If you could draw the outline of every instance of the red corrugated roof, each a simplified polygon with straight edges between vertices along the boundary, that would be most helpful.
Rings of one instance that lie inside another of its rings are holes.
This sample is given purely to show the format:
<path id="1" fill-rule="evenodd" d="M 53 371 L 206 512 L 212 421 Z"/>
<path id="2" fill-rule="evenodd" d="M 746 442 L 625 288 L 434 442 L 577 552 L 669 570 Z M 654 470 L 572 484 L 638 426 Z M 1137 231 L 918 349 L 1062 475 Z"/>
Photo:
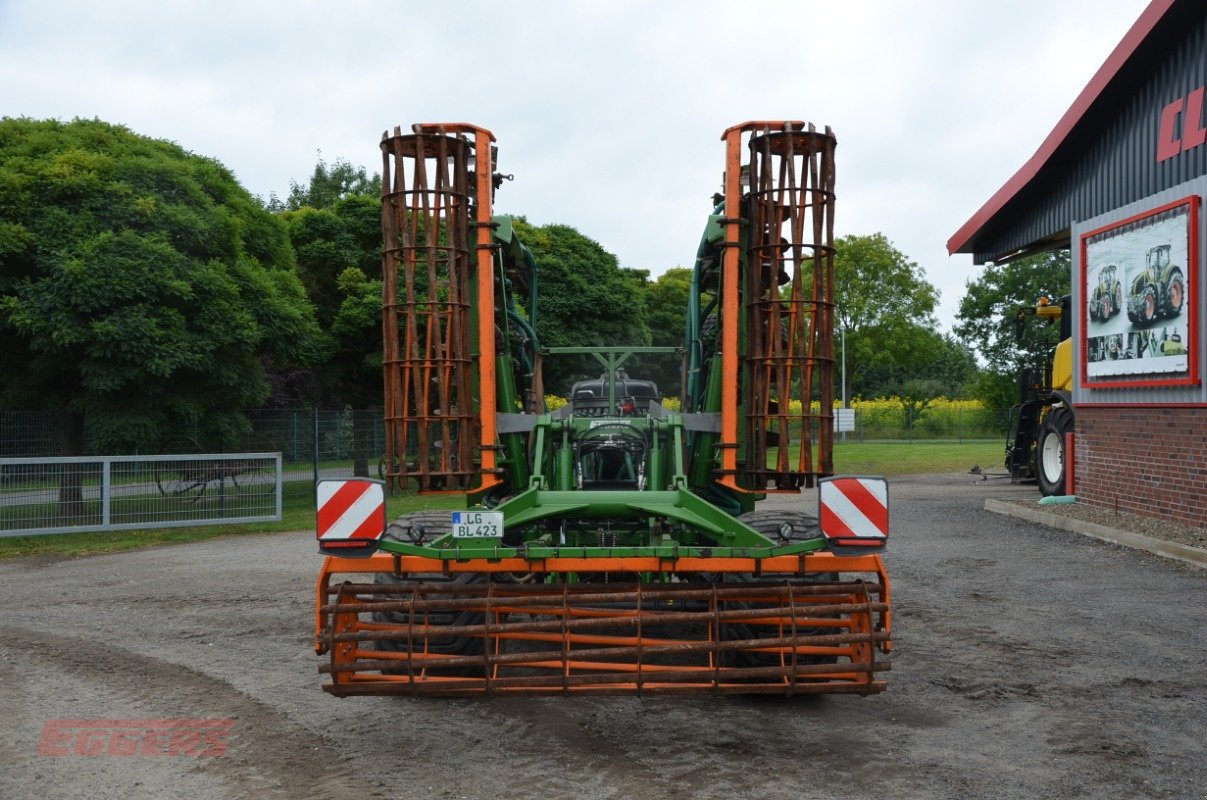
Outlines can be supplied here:
<path id="1" fill-rule="evenodd" d="M 1177 0 L 1153 0 L 1148 6 L 1034 154 L 947 242 L 948 255 L 962 252 L 976 234 L 1013 198 L 1036 176 L 1077 125 L 1141 43 Z"/>

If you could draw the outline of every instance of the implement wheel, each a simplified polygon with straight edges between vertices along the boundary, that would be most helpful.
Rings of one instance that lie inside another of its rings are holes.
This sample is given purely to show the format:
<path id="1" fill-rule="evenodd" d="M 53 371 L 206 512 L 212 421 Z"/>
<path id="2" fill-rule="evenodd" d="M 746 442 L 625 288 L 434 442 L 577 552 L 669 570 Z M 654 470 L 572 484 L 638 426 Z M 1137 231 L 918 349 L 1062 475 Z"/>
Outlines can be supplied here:
<path id="1" fill-rule="evenodd" d="M 810 515 L 798 512 L 769 510 L 751 512 L 740 515 L 738 519 L 777 543 L 809 539 L 819 535 L 818 521 Z M 740 622 L 730 622 L 721 626 L 720 637 L 723 641 L 776 638 L 785 634 L 773 626 L 751 624 Z M 737 651 L 729 654 L 730 667 L 756 667 L 779 666 L 784 662 L 780 654 L 748 651 Z M 837 663 L 837 656 L 797 656 L 797 663 L 808 664 Z M 809 577 L 811 583 L 836 582 L 840 579 L 837 573 L 820 573 Z M 753 575 L 733 574 L 726 576 L 726 580 L 739 583 L 754 583 L 761 580 Z M 729 610 L 757 608 L 754 604 L 734 601 L 725 606 Z M 806 628 L 799 631 L 800 635 L 823 634 L 829 632 L 819 628 Z"/>
<path id="2" fill-rule="evenodd" d="M 388 526 L 382 538 L 386 540 L 415 544 L 425 544 L 451 531 L 451 510 L 414 512 L 400 517 Z M 432 573 L 409 575 L 405 578 L 385 573 L 376 573 L 374 579 L 375 584 L 403 587 L 421 580 L 426 584 L 448 584 L 452 586 L 486 582 L 486 574 L 461 572 L 448 574 Z M 427 641 L 427 652 L 452 656 L 483 655 L 485 642 L 479 638 L 459 636 L 428 636 Z M 467 611 L 444 611 L 416 615 L 415 624 L 442 627 L 480 625 L 484 619 L 484 614 Z M 484 669 L 475 665 L 443 668 L 428 668 L 429 674 L 454 677 L 481 677 Z M 373 612 L 373 622 L 397 625 L 408 625 L 409 613 L 403 612 Z M 407 643 L 401 640 L 376 640 L 374 649 L 391 652 L 407 652 Z M 428 595 L 428 599 L 441 599 L 447 597 L 437 593 Z M 404 672 L 405 668 L 400 667 L 398 672 Z"/>

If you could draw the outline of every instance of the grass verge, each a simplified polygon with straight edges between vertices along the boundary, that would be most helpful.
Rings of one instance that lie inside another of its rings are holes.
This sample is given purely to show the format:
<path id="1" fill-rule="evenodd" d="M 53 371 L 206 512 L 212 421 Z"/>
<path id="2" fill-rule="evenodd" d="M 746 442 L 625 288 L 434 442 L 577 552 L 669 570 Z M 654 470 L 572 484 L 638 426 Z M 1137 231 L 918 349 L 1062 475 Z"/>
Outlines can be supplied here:
<path id="1" fill-rule="evenodd" d="M 242 524 L 222 524 L 155 529 L 103 532 L 83 532 L 0 537 L 0 559 L 21 556 L 74 556 L 102 554 L 162 544 L 200 541 L 219 537 L 304 530 L 313 530 L 315 522 L 313 484 L 308 481 L 293 481 L 285 484 L 282 493 L 282 521 Z M 390 519 L 410 511 L 453 506 L 455 499 L 445 496 L 400 495 L 388 498 L 386 516 Z"/>
<path id="2" fill-rule="evenodd" d="M 0 558 L 27 556 L 79 556 L 114 552 L 162 544 L 200 541 L 218 537 L 314 529 L 313 486 L 308 482 L 288 482 L 283 489 L 283 518 L 281 522 L 234 525 L 220 525 L 129 531 L 54 534 L 32 536 L 0 537 Z M 993 441 L 964 443 L 916 441 L 912 442 L 836 443 L 833 451 L 836 473 L 894 476 L 931 473 L 966 472 L 974 466 L 989 469 L 1000 468 L 1004 443 Z M 387 512 L 389 519 L 416 510 L 456 507 L 457 498 L 443 495 L 420 496 L 408 494 L 389 497 Z"/>
<path id="3" fill-rule="evenodd" d="M 837 442 L 833 450 L 835 471 L 841 474 L 858 474 L 896 476 L 917 474 L 967 472 L 975 465 L 984 470 L 1001 470 L 1005 447 L 1003 441 L 984 441 L 959 443 L 938 441 L 902 441 L 898 442 L 852 443 Z"/>

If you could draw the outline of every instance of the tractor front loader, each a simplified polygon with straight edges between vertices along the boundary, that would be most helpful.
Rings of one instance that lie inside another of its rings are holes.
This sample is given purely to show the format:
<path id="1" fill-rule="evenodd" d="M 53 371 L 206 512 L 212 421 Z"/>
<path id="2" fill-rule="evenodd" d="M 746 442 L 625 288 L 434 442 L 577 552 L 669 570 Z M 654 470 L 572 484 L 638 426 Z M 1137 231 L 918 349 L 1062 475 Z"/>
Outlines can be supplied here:
<path id="1" fill-rule="evenodd" d="M 665 404 L 655 384 L 620 370 L 630 356 L 652 348 L 542 348 L 536 335 L 539 287 L 535 261 L 507 218 L 493 215 L 493 196 L 501 183 L 493 134 L 470 124 L 425 124 L 383 135 L 385 480 L 325 481 L 319 484 L 318 542 L 326 558 L 317 583 L 316 645 L 331 694 L 484 695 L 714 693 L 874 693 L 883 690 L 891 628 L 889 579 L 881 556 L 888 538 L 887 486 L 880 478 L 832 477 L 834 135 L 799 121 L 748 122 L 725 131 L 724 194 L 716 196 L 695 261 L 687 313 L 681 405 Z M 564 408 L 544 407 L 542 362 L 570 354 L 596 358 L 604 369 L 602 378 L 577 383 Z M 385 491 L 412 489 L 449 495 L 448 511 L 411 513 L 386 525 Z M 789 505 L 773 511 L 755 509 L 770 493 L 798 494 L 805 487 L 819 492 L 819 520 Z"/>

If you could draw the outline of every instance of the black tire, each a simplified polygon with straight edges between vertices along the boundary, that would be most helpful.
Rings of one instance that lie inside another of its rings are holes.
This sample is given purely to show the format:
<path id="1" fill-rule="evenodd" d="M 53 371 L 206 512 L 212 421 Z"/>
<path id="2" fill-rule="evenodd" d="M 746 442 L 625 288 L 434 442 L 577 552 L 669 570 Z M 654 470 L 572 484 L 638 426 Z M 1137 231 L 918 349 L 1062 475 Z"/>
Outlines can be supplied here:
<path id="1" fill-rule="evenodd" d="M 382 539 L 413 544 L 425 544 L 451 531 L 451 510 L 414 512 L 400 517 L 387 527 Z M 486 582 L 486 574 L 461 572 L 448 574 L 434 573 L 408 575 L 404 580 L 388 573 L 375 573 L 374 583 L 399 586 L 419 580 L 429 584 L 461 585 Z M 484 651 L 484 640 L 474 637 L 438 637 L 428 637 L 428 652 L 452 656 L 482 655 Z M 457 626 L 481 624 L 485 616 L 480 612 L 450 612 L 427 615 L 427 624 L 437 626 Z M 461 666 L 427 671 L 434 675 L 464 677 L 482 677 L 484 668 L 476 666 Z M 395 624 L 407 624 L 410 616 L 405 612 L 373 612 L 373 622 Z M 407 643 L 400 640 L 379 640 L 374 643 L 377 650 L 393 652 L 407 652 Z M 442 599 L 440 594 L 431 594 L 428 599 Z M 416 624 L 422 624 L 423 620 L 417 615 Z M 401 667 L 397 672 L 406 672 Z"/>
<path id="2" fill-rule="evenodd" d="M 738 519 L 778 544 L 817 538 L 819 534 L 818 520 L 810 514 L 787 510 L 761 510 L 739 515 Z"/>
<path id="3" fill-rule="evenodd" d="M 813 538 L 817 535 L 819 525 L 815 517 L 804 513 L 788 511 L 755 511 L 740 515 L 738 519 L 774 541 L 781 542 Z M 779 637 L 779 632 L 766 627 L 749 625 L 742 622 L 732 622 L 722 625 L 719 634 L 722 641 L 731 641 Z M 781 666 L 781 657 L 775 654 L 739 651 L 727 654 L 727 666 L 742 668 L 755 667 Z M 798 656 L 797 662 L 801 664 L 813 664 L 836 663 L 837 656 Z M 761 580 L 752 575 L 740 574 L 726 574 L 725 581 L 735 583 L 754 583 Z M 835 582 L 840 579 L 837 573 L 810 575 L 810 582 Z M 726 605 L 727 610 L 748 609 L 756 607 L 750 603 L 734 602 Z M 828 631 L 821 629 L 800 629 L 799 635 L 822 634 Z"/>
<path id="4" fill-rule="evenodd" d="M 1050 409 L 1041 424 L 1036 446 L 1036 472 L 1038 486 L 1043 496 L 1062 496 L 1066 494 L 1065 471 L 1065 434 L 1074 431 L 1074 417 L 1068 409 L 1063 407 L 1055 407 Z"/>
<path id="5" fill-rule="evenodd" d="M 1139 319 L 1138 323 L 1146 327 L 1151 325 L 1157 320 L 1159 313 L 1159 304 L 1156 290 L 1153 285 L 1148 285 L 1144 290 L 1142 297 L 1138 314 Z"/>
<path id="6" fill-rule="evenodd" d="M 1166 285 L 1166 291 L 1162 299 L 1163 301 L 1162 315 L 1171 318 L 1180 314 L 1185 301 L 1185 286 L 1182 271 L 1178 268 L 1173 268 L 1170 273 L 1170 278 Z"/>

